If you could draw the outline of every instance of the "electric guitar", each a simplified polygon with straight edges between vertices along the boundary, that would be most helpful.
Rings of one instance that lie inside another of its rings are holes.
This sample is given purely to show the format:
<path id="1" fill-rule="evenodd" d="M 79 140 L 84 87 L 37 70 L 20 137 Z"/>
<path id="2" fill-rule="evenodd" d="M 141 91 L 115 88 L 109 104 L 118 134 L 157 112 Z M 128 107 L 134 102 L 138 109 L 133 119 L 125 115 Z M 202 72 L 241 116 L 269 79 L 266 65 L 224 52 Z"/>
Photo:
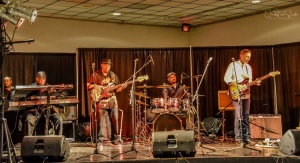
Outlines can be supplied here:
<path id="1" fill-rule="evenodd" d="M 229 94 L 232 100 L 234 101 L 238 101 L 239 91 L 237 86 L 230 85 L 229 88 Z M 242 91 L 241 89 L 240 91 L 241 95 L 250 93 L 250 91 L 249 87 L 257 84 L 257 81 L 253 81 L 249 83 L 248 84 L 249 79 L 245 79 L 245 80 L 237 84 L 239 85 L 243 85 L 245 84 L 247 88 L 247 89 Z M 263 80 L 272 76 L 273 77 L 280 74 L 280 72 L 278 71 L 274 71 L 276 72 L 271 72 L 268 74 L 264 76 L 257 79 L 258 80 L 262 81 Z"/>
<path id="2" fill-rule="evenodd" d="M 114 85 L 114 83 L 109 83 L 108 86 L 103 86 L 95 84 L 94 87 L 94 89 L 92 89 L 90 95 L 92 99 L 92 101 L 96 100 L 96 102 L 98 102 L 102 99 L 105 99 L 111 97 L 113 95 L 112 92 L 112 91 L 121 87 L 125 84 L 130 84 L 133 82 L 131 81 L 123 83 L 122 84 Z M 141 82 L 149 79 L 148 75 L 143 75 L 145 76 L 140 76 L 135 79 L 134 82 Z"/>

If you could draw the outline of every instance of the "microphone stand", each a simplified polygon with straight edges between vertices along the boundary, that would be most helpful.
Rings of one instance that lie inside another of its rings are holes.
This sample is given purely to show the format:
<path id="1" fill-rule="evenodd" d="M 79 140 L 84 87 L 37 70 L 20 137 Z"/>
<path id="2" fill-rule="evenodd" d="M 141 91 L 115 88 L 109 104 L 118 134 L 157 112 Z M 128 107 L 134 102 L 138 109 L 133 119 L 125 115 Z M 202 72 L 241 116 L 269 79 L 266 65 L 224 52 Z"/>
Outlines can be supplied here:
<path id="1" fill-rule="evenodd" d="M 135 122 L 136 102 L 136 98 L 134 93 L 135 91 L 135 79 L 136 75 L 141 69 L 137 72 L 136 73 L 136 68 L 138 60 L 139 59 L 135 59 L 134 62 L 134 71 L 132 77 L 132 85 L 130 93 L 130 103 L 132 107 L 132 138 L 133 142 L 130 150 L 126 151 L 125 151 L 114 156 L 111 158 L 114 158 L 118 156 L 129 152 L 134 151 L 137 153 L 140 153 L 146 156 L 150 157 L 151 156 L 143 152 L 136 150 L 135 145 L 136 138 L 135 137 L 135 130 L 134 132 L 135 126 Z M 148 64 L 151 60 L 147 63 Z M 145 66 L 144 64 L 143 68 Z M 128 78 L 127 82 L 129 80 Z"/>
<path id="2" fill-rule="evenodd" d="M 197 88 L 194 96 L 192 102 L 193 103 L 196 97 L 197 116 L 197 121 L 198 129 L 197 127 L 198 133 L 197 132 L 198 136 L 198 143 L 197 147 L 201 147 L 206 149 L 208 149 L 215 152 L 216 150 L 205 147 L 203 147 L 201 140 L 200 129 L 200 117 L 199 112 L 200 114 L 199 109 L 199 96 L 198 92 L 204 77 L 208 66 L 209 66 L 209 64 L 212 59 L 212 57 L 210 57 L 208 61 L 203 74 Z"/>
<path id="3" fill-rule="evenodd" d="M 239 107 L 238 109 L 240 110 L 240 114 L 239 123 L 240 128 L 241 142 L 241 146 L 239 147 L 226 150 L 223 151 L 225 152 L 237 149 L 244 148 L 245 148 L 257 151 L 261 153 L 261 151 L 259 150 L 248 147 L 246 145 L 244 141 L 243 134 L 242 124 L 242 120 L 243 116 L 242 109 L 241 104 L 242 106 L 242 101 L 240 95 L 241 97 L 241 91 L 240 89 L 236 89 L 238 90 L 238 100 L 237 102 Z M 237 72 L 236 71 L 235 60 L 236 59 L 232 58 L 232 62 L 233 64 L 236 82 L 236 87 L 238 88 Z"/>

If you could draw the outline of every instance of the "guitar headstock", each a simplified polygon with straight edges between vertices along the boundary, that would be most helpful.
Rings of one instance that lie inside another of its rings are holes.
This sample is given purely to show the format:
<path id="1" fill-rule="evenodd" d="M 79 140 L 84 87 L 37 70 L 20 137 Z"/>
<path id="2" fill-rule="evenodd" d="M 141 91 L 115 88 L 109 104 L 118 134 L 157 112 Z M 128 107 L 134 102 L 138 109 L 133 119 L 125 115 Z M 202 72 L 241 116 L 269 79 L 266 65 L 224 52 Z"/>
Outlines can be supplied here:
<path id="1" fill-rule="evenodd" d="M 137 77 L 137 79 L 136 80 L 140 82 L 145 81 L 143 80 L 148 80 L 149 79 L 148 75 L 145 75 Z"/>
<path id="2" fill-rule="evenodd" d="M 270 72 L 269 75 L 273 77 L 277 75 L 280 75 L 280 72 L 278 71 L 273 71 L 275 72 Z"/>

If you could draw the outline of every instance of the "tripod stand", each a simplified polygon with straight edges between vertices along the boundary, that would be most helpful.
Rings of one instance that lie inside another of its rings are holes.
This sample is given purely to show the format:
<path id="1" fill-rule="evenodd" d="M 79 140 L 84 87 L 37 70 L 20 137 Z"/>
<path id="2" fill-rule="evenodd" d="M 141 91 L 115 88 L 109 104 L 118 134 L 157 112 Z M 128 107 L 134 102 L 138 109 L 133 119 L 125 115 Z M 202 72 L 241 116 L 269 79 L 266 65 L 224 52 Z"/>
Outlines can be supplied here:
<path id="1" fill-rule="evenodd" d="M 4 146 L 3 142 L 4 138 L 6 140 L 8 156 L 8 160 L 7 162 L 13 163 L 13 162 L 17 163 L 18 162 L 15 151 L 12 139 L 10 133 L 7 123 L 7 121 L 4 117 L 4 111 L 5 101 L 6 101 L 4 96 L 1 96 L 0 115 L 1 113 L 0 125 L 1 129 L 0 127 L 0 160 L 2 163 L 3 157 L 3 146 Z M 4 92 L 4 89 L 2 89 L 2 92 Z"/>
<path id="2" fill-rule="evenodd" d="M 201 79 L 199 84 L 198 85 L 198 86 L 193 99 L 192 102 L 195 100 L 196 97 L 197 113 L 197 123 L 198 129 L 197 127 L 198 133 L 197 132 L 198 136 L 197 134 L 198 138 L 198 143 L 197 147 L 201 147 L 215 152 L 215 150 L 213 149 L 208 148 L 203 146 L 201 141 L 200 128 L 200 117 L 199 113 L 200 115 L 199 106 L 199 96 L 198 92 L 204 76 L 206 72 L 207 68 L 209 64 L 212 59 L 212 58 L 211 56 L 207 62 L 207 64 Z"/>
<path id="3" fill-rule="evenodd" d="M 233 150 L 242 148 L 244 149 L 248 149 L 260 152 L 261 154 L 261 151 L 256 149 L 250 148 L 246 146 L 245 141 L 243 135 L 243 117 L 243 112 L 246 112 L 243 110 L 245 110 L 248 108 L 244 109 L 244 107 L 249 107 L 248 109 L 250 109 L 250 103 L 250 99 L 245 99 L 244 102 L 241 98 L 241 90 L 239 89 L 237 89 L 238 91 L 238 97 L 237 101 L 234 101 L 232 102 L 234 106 L 235 110 L 235 112 L 239 112 L 234 114 L 239 114 L 238 126 L 239 126 L 241 141 L 240 147 L 229 149 L 223 151 L 225 152 Z M 237 73 L 235 64 L 235 60 L 236 59 L 232 58 L 233 70 L 234 68 L 235 77 L 236 87 L 238 88 L 238 84 Z M 246 125 L 245 128 L 247 127 Z M 245 130 L 247 130 L 246 128 Z M 236 119 L 235 120 L 236 122 Z"/>
<path id="4" fill-rule="evenodd" d="M 136 105 L 135 88 L 135 82 L 134 82 L 136 75 L 137 71 L 136 73 L 136 68 L 138 60 L 139 59 L 135 59 L 134 62 L 134 70 L 133 74 L 132 79 L 133 80 L 130 94 L 130 103 L 132 106 L 132 131 L 133 129 L 132 140 L 133 141 L 132 144 L 131 149 L 127 151 L 125 151 L 119 154 L 112 157 L 113 158 L 114 158 L 121 155 L 129 152 L 134 151 L 137 153 L 140 153 L 146 156 L 150 157 L 151 156 L 143 152 L 137 150 L 135 146 L 136 137 L 134 129 L 135 125 Z M 152 62 L 152 58 L 151 56 L 151 60 Z M 149 60 L 148 64 L 150 62 Z"/>

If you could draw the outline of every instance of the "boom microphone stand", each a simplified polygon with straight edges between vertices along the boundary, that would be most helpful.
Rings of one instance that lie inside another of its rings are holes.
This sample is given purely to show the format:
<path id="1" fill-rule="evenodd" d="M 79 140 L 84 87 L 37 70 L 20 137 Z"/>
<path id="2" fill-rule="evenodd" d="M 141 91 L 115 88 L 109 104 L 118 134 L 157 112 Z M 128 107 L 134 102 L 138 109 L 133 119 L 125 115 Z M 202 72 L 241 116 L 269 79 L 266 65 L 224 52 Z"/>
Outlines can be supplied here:
<path id="1" fill-rule="evenodd" d="M 192 103 L 195 99 L 196 97 L 197 109 L 197 117 L 198 133 L 198 143 L 197 147 L 201 147 L 207 149 L 208 149 L 215 152 L 215 151 L 216 150 L 212 149 L 205 147 L 202 146 L 202 143 L 200 139 L 201 138 L 200 135 L 200 123 L 199 108 L 199 99 L 198 95 L 199 96 L 198 92 L 201 84 L 206 72 L 208 66 L 210 62 L 213 58 L 211 56 L 208 61 L 201 79 L 196 91 L 194 97 L 192 101 Z"/>
<path id="2" fill-rule="evenodd" d="M 261 153 L 261 151 L 259 150 L 248 147 L 246 145 L 244 141 L 243 135 L 242 120 L 243 116 L 242 109 L 242 101 L 240 97 L 241 96 L 241 92 L 240 89 L 236 89 L 238 90 L 238 104 L 240 112 L 239 124 L 240 128 L 241 142 L 241 146 L 239 147 L 226 150 L 223 151 L 225 152 L 237 149 L 244 148 L 253 150 L 257 151 Z M 233 64 L 236 82 L 236 86 L 238 87 L 237 73 L 236 71 L 235 60 L 236 59 L 232 58 L 232 62 Z"/>
<path id="3" fill-rule="evenodd" d="M 132 78 L 132 85 L 130 93 L 130 103 L 132 106 L 132 131 L 133 129 L 132 138 L 133 141 L 131 149 L 127 151 L 125 151 L 119 154 L 112 157 L 113 158 L 118 156 L 129 152 L 134 151 L 137 153 L 140 153 L 146 156 L 150 157 L 151 156 L 143 152 L 136 150 L 135 145 L 136 138 L 135 137 L 135 130 L 134 132 L 135 126 L 135 120 L 136 104 L 135 91 L 135 82 L 134 82 L 136 75 L 136 68 L 138 60 L 139 59 L 135 59 L 134 62 L 135 63 L 134 66 L 134 70 Z"/>

